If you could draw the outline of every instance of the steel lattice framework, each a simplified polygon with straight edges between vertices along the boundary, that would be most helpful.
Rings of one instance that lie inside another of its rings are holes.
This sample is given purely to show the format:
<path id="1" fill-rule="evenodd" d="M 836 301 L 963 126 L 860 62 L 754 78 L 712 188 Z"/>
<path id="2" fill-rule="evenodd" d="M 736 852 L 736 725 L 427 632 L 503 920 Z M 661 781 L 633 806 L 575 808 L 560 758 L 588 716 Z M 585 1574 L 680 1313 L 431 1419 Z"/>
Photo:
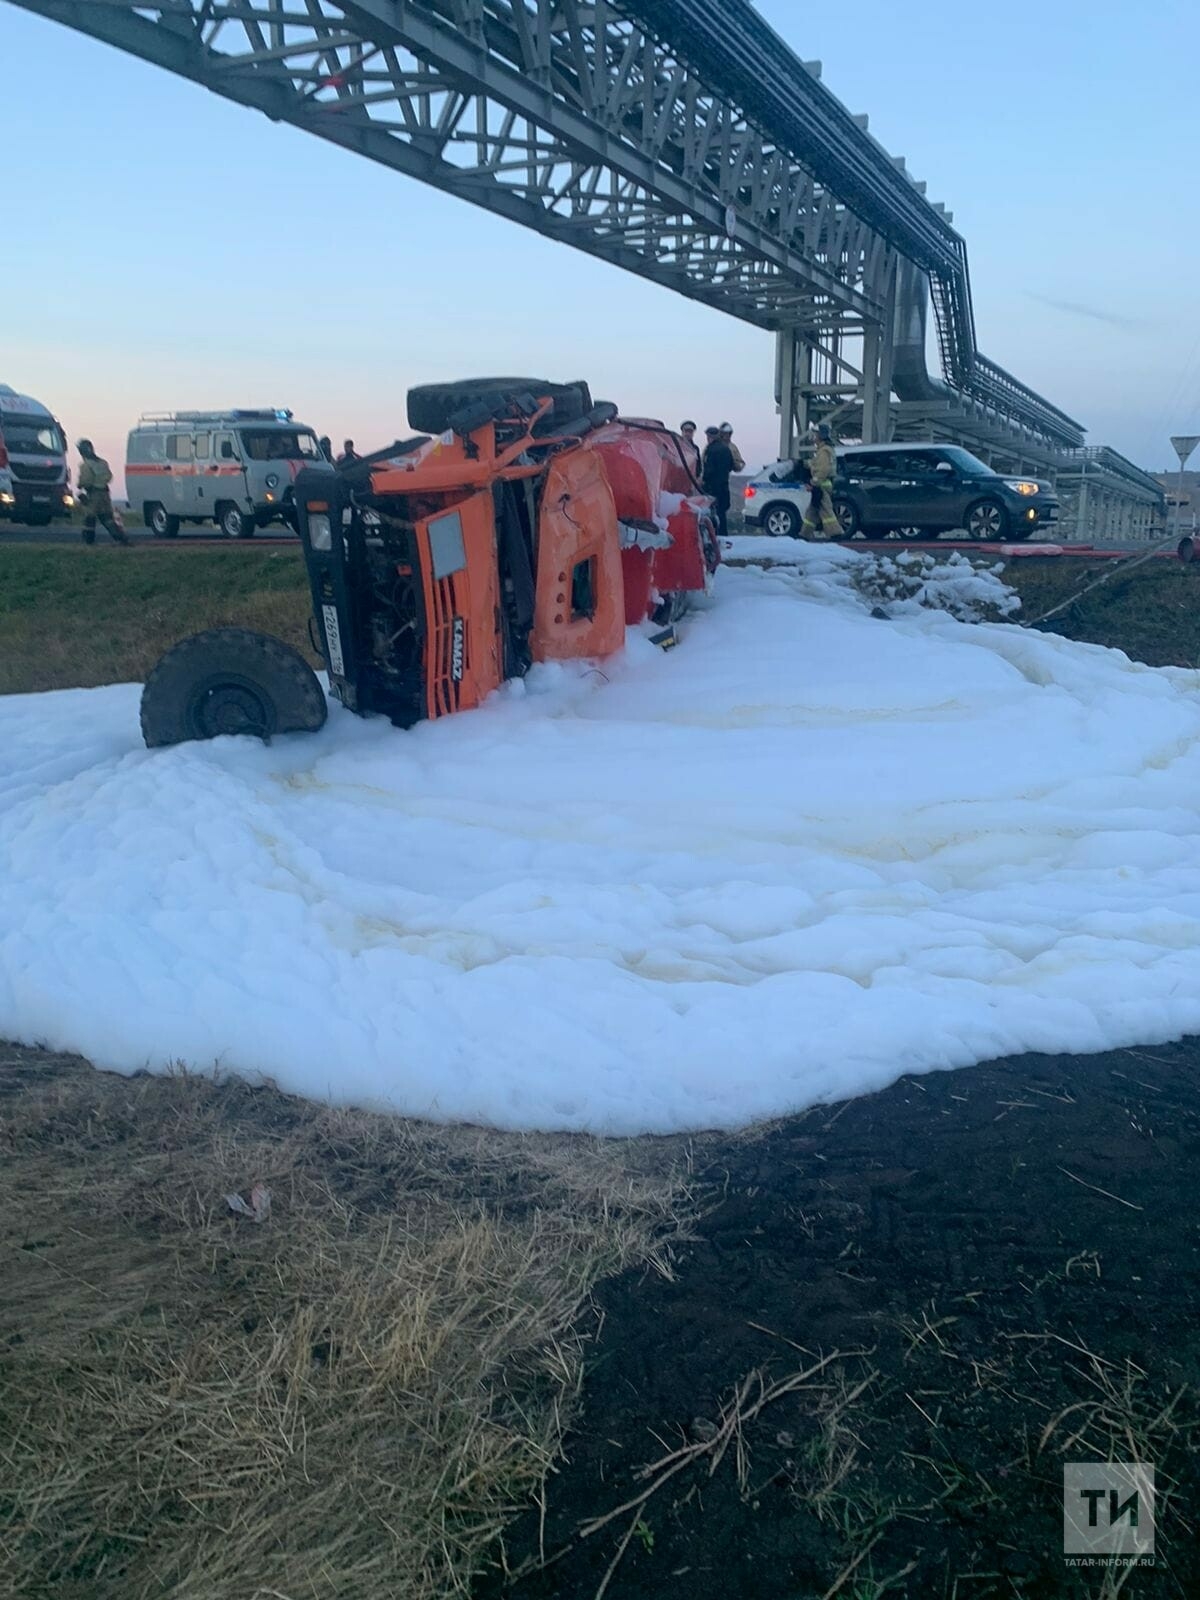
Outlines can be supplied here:
<path id="1" fill-rule="evenodd" d="M 159 0 L 151 6 L 120 0 L 17 0 L 26 8 L 121 47 L 222 94 L 764 328 L 778 329 L 824 306 L 851 320 L 882 316 L 892 252 L 886 240 L 680 62 L 670 47 L 607 0 L 429 0 L 360 0 L 335 6 L 326 0 Z"/>
<path id="2" fill-rule="evenodd" d="M 804 368 L 789 364 L 790 379 L 834 405 L 849 388 L 862 389 L 869 427 L 886 401 L 897 261 L 913 261 L 930 282 L 944 370 L 955 389 L 1062 448 L 1082 443 L 1081 427 L 977 353 L 963 241 L 902 168 L 742 0 L 329 0 L 15 0 L 25 8 L 111 43 L 209 88 L 751 323 L 795 335 Z M 856 364 L 846 353 L 848 343 L 865 351 Z"/>
<path id="3" fill-rule="evenodd" d="M 746 0 L 65 0 L 13 0 L 17 5 L 125 50 L 220 94 L 776 334 L 782 454 L 814 415 L 843 416 L 866 437 L 955 437 L 997 460 L 1086 473 L 1082 426 L 978 353 L 966 250 L 948 215 L 821 83 L 819 64 L 802 64 Z M 945 384 L 925 371 L 925 314 L 931 304 Z M 1113 476 L 1114 494 L 1146 498 L 1131 462 Z"/>

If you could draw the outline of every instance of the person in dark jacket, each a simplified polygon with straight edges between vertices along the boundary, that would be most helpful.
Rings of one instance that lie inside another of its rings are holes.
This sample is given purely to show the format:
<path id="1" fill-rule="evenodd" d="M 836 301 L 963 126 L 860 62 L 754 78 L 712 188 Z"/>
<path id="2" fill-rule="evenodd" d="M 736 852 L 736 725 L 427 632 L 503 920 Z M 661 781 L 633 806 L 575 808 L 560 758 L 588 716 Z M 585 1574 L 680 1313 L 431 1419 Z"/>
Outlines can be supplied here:
<path id="1" fill-rule="evenodd" d="M 336 464 L 339 468 L 351 465 L 360 459 L 352 440 L 346 439 L 344 443 L 342 453 L 338 456 Z"/>
<path id="2" fill-rule="evenodd" d="M 706 430 L 707 444 L 703 455 L 702 472 L 702 482 L 705 493 L 713 498 L 719 534 L 723 539 L 728 536 L 727 520 L 731 502 L 730 479 L 734 469 L 734 459 L 729 444 L 722 439 L 719 428 L 709 426 Z"/>

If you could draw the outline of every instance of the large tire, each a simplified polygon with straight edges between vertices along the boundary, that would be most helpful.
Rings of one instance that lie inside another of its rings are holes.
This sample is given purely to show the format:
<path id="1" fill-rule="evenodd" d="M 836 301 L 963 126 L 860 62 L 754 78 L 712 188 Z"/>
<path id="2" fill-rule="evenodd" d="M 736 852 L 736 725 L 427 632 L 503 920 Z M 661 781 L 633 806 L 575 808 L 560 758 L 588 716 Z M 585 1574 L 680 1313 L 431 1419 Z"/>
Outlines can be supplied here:
<path id="1" fill-rule="evenodd" d="M 148 529 L 157 537 L 174 538 L 178 536 L 180 528 L 180 518 L 169 513 L 161 503 L 153 502 L 143 506 L 143 519 Z"/>
<path id="2" fill-rule="evenodd" d="M 176 644 L 161 658 L 146 681 L 141 701 L 141 726 L 146 745 L 153 748 L 237 733 L 268 739 L 279 733 L 319 730 L 325 723 L 328 709 L 325 693 L 310 667 L 297 652 L 277 638 L 240 628 L 219 628 L 193 635 Z"/>
<path id="3" fill-rule="evenodd" d="M 1000 502 L 989 497 L 978 502 L 969 508 L 965 518 L 965 529 L 970 539 L 993 542 L 1005 540 L 1010 534 L 1010 520 L 1008 512 Z"/>
<path id="4" fill-rule="evenodd" d="M 464 380 L 454 383 L 421 385 L 409 391 L 407 403 L 409 425 L 419 432 L 439 434 L 451 427 L 454 419 L 466 413 L 489 413 L 502 407 L 514 395 L 533 395 L 554 398 L 553 416 L 557 422 L 573 421 L 591 411 L 593 404 L 587 383 L 556 384 L 542 379 L 500 377 Z"/>

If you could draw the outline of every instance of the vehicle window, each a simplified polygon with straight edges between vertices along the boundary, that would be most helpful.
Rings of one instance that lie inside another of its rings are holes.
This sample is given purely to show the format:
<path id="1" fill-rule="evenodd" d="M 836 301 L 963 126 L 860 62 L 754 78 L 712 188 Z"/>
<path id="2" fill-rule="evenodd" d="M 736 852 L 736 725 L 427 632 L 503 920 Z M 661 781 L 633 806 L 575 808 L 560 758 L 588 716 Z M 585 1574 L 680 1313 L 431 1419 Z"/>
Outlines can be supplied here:
<path id="1" fill-rule="evenodd" d="M 856 458 L 855 476 L 876 479 L 892 475 L 896 469 L 896 456 L 894 452 L 887 451 L 867 454 Z M 849 470 L 848 464 L 844 462 L 844 470 Z"/>
<path id="2" fill-rule="evenodd" d="M 242 429 L 240 436 L 244 452 L 248 459 L 255 461 L 285 460 L 301 458 L 319 460 L 319 449 L 315 435 L 293 429 L 264 428 L 260 429 Z"/>
<path id="3" fill-rule="evenodd" d="M 64 450 L 63 438 L 57 427 L 52 423 L 33 418 L 26 418 L 16 414 L 6 413 L 3 423 L 4 438 L 10 452 L 22 455 L 61 455 Z"/>
<path id="4" fill-rule="evenodd" d="M 237 455 L 234 440 L 232 435 L 228 433 L 220 433 L 215 436 L 215 453 L 221 460 L 237 460 Z"/>
<path id="5" fill-rule="evenodd" d="M 130 463 L 138 463 L 161 462 L 165 457 L 166 436 L 158 433 L 136 432 L 130 435 L 127 450 L 127 458 Z"/>
<path id="6" fill-rule="evenodd" d="M 208 459 L 210 452 L 210 435 L 206 433 L 200 433 L 195 436 L 194 450 L 196 459 Z"/>
<path id="7" fill-rule="evenodd" d="M 192 434 L 169 434 L 167 441 L 167 459 L 181 461 L 191 461 L 193 457 L 193 445 Z"/>
<path id="8" fill-rule="evenodd" d="M 957 446 L 946 446 L 939 451 L 939 455 L 950 462 L 961 472 L 972 475 L 995 475 L 992 468 L 964 448 Z"/>
<path id="9" fill-rule="evenodd" d="M 927 478 L 936 475 L 936 456 L 931 452 L 913 452 L 897 455 L 895 473 L 904 479 Z"/>

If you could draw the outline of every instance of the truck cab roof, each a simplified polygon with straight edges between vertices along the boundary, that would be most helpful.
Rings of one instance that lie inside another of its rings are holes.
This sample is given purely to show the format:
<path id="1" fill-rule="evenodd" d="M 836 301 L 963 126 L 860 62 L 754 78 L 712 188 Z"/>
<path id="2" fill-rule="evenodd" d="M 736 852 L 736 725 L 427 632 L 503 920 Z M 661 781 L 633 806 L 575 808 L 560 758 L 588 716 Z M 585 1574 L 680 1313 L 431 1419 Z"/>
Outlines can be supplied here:
<path id="1" fill-rule="evenodd" d="M 30 396 L 19 393 L 7 384 L 0 384 L 0 414 L 8 413 L 53 420 L 53 416 L 47 407 Z"/>

